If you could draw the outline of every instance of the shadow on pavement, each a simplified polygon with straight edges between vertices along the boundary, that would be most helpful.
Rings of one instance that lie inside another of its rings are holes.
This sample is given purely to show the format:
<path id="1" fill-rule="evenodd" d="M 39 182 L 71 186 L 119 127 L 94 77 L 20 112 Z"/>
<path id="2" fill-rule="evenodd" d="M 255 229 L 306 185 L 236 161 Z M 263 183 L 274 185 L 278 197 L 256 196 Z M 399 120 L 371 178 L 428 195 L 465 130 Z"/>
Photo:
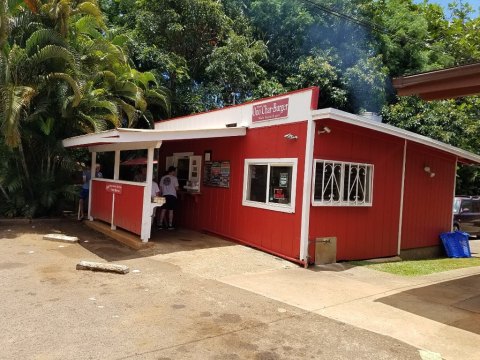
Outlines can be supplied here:
<path id="1" fill-rule="evenodd" d="M 409 312 L 425 318 L 480 335 L 480 275 L 473 275 L 461 278 L 410 290 L 375 300 L 388 305 Z"/>
<path id="2" fill-rule="evenodd" d="M 34 219 L 33 221 L 21 220 L 4 220 L 0 222 L 0 239 L 13 239 L 28 234 L 34 236 L 41 240 L 44 235 L 52 233 L 63 234 L 70 236 L 75 236 L 79 238 L 79 245 L 99 257 L 109 262 L 148 257 L 163 254 L 191 251 L 202 249 L 225 247 L 235 245 L 234 243 L 212 236 L 193 231 L 181 229 L 177 229 L 172 231 L 164 230 L 152 230 L 152 236 L 150 240 L 151 247 L 140 250 L 134 250 L 111 238 L 91 229 L 81 222 L 75 220 L 70 218 L 62 218 L 58 219 Z"/>

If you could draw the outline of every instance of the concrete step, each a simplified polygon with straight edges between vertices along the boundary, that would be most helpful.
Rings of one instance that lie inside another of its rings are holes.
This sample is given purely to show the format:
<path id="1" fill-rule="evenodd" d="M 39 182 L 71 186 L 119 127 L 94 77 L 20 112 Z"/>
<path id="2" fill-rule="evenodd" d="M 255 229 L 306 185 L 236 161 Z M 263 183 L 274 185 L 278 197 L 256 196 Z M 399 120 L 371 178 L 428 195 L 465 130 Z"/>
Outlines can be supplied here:
<path id="1" fill-rule="evenodd" d="M 121 229 L 112 230 L 109 224 L 96 220 L 92 221 L 84 221 L 84 224 L 96 231 L 100 232 L 109 237 L 135 250 L 139 250 L 152 247 L 154 244 L 150 242 L 142 242 L 139 236 Z"/>

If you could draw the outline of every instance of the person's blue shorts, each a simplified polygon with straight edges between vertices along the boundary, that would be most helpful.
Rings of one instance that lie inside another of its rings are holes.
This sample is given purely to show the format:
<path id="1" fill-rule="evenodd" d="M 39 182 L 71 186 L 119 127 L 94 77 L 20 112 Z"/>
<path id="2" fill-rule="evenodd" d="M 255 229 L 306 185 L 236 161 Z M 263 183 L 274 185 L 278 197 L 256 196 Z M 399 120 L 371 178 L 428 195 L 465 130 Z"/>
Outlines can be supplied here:
<path id="1" fill-rule="evenodd" d="M 89 189 L 85 189 L 83 187 L 80 192 L 80 199 L 87 200 L 89 196 Z"/>

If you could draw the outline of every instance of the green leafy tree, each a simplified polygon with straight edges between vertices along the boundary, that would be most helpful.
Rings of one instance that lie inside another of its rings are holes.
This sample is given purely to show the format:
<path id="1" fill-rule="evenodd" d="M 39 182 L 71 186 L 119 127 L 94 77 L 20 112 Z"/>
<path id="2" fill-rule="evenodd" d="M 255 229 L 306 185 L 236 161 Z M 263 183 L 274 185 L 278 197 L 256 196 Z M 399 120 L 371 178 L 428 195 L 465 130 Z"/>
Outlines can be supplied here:
<path id="1" fill-rule="evenodd" d="M 318 51 L 316 55 L 308 56 L 299 63 L 297 73 L 286 80 L 287 84 L 291 89 L 295 89 L 313 86 L 320 86 L 320 92 L 319 107 L 334 107 L 345 110 L 348 106 L 348 95 L 340 72 L 341 62 L 338 56 L 329 52 Z"/>
<path id="2" fill-rule="evenodd" d="M 62 202 L 73 196 L 70 175 L 75 166 L 75 158 L 61 146 L 61 140 L 70 136 L 103 130 L 115 126 L 132 126 L 152 127 L 153 111 L 168 115 L 169 108 L 168 93 L 161 87 L 153 74 L 140 72 L 132 68 L 124 51 L 124 45 L 128 39 L 122 35 L 115 35 L 107 30 L 96 1 L 33 1 L 0 1 L 1 36 L 0 61 L 0 156 L 2 160 L 0 182 L 0 213 L 15 216 L 21 215 L 30 217 L 50 213 L 61 207 Z"/>
<path id="3" fill-rule="evenodd" d="M 252 43 L 248 43 L 248 38 L 233 33 L 228 39 L 223 46 L 219 46 L 213 50 L 209 58 L 209 64 L 205 69 L 207 80 L 210 84 L 218 85 L 222 95 L 222 103 L 228 104 L 233 95 L 240 103 L 250 96 L 251 90 L 265 77 L 266 71 L 259 65 L 267 56 L 264 43 L 260 41 L 256 41 Z"/>

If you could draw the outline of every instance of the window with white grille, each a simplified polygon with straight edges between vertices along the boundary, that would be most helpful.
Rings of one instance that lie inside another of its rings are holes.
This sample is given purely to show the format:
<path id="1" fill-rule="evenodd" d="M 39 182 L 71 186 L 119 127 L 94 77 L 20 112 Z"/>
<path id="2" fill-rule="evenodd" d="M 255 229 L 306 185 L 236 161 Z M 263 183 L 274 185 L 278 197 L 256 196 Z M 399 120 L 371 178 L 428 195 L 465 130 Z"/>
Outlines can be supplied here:
<path id="1" fill-rule="evenodd" d="M 326 160 L 315 160 L 314 173 L 314 178 L 313 205 L 320 206 L 372 206 L 373 167 L 372 164 L 345 162 Z"/>

